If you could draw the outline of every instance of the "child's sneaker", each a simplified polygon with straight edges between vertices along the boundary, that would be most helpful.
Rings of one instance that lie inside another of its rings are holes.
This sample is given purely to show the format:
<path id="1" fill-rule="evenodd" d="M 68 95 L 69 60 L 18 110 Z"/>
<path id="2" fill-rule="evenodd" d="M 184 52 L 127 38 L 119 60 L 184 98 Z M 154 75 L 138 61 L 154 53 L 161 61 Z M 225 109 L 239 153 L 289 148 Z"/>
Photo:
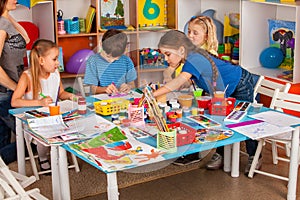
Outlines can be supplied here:
<path id="1" fill-rule="evenodd" d="M 247 177 L 248 175 L 250 170 L 254 157 L 255 156 L 250 156 L 248 159 L 248 163 L 245 169 L 244 173 Z M 255 169 L 260 169 L 262 165 L 262 158 L 261 156 L 258 160 L 258 162 Z"/>
<path id="2" fill-rule="evenodd" d="M 219 155 L 221 154 L 215 153 L 214 153 L 210 161 L 206 164 L 206 168 L 212 170 L 220 169 L 223 165 L 223 156 Z"/>
<path id="3" fill-rule="evenodd" d="M 185 156 L 183 156 L 179 158 L 172 163 L 175 165 L 180 165 L 178 166 L 188 165 L 194 163 L 199 162 L 201 159 L 199 155 L 199 153 L 195 153 Z"/>

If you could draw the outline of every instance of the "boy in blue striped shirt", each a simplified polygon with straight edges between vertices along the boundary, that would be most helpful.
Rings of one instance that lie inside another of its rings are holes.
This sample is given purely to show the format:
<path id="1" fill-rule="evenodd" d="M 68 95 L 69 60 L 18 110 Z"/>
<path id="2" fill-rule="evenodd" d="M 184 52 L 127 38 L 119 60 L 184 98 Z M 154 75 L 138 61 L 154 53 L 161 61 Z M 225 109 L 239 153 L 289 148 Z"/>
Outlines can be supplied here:
<path id="1" fill-rule="evenodd" d="M 128 39 L 126 34 L 121 31 L 114 29 L 110 29 L 103 34 L 102 41 L 102 50 L 97 54 L 90 56 L 86 63 L 86 69 L 84 79 L 84 83 L 90 85 L 92 90 L 93 94 L 105 93 L 109 94 L 116 93 L 126 93 L 136 86 L 135 85 L 134 80 L 138 77 L 132 61 L 128 56 L 124 55 L 126 48 Z"/>

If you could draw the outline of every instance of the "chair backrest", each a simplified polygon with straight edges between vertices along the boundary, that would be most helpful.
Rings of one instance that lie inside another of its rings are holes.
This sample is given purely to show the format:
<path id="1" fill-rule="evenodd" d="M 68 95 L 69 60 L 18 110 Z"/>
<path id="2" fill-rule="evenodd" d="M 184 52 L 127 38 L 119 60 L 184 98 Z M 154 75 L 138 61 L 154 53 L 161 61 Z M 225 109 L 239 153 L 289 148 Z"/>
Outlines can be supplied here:
<path id="1" fill-rule="evenodd" d="M 253 102 L 256 102 L 255 98 L 256 98 L 258 94 L 267 96 L 271 98 L 275 95 L 274 94 L 275 89 L 279 89 L 279 91 L 286 93 L 288 92 L 291 86 L 291 84 L 289 83 L 284 84 L 275 82 L 267 79 L 266 80 L 264 76 L 260 76 L 259 80 L 258 80 L 256 85 L 254 89 L 254 98 Z"/>
<path id="2" fill-rule="evenodd" d="M 270 108 L 275 109 L 280 111 L 284 111 L 284 109 L 291 110 L 299 111 L 300 109 L 300 95 L 296 94 L 287 93 L 280 91 L 280 89 L 276 88 L 278 89 L 275 89 L 273 97 L 271 103 Z"/>

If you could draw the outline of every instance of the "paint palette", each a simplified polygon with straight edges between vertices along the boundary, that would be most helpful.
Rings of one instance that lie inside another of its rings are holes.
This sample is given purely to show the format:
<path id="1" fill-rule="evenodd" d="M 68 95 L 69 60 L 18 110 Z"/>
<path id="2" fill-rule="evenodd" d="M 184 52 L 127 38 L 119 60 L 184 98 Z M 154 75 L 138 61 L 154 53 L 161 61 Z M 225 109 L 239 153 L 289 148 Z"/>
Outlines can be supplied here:
<path id="1" fill-rule="evenodd" d="M 224 120 L 224 121 L 231 122 L 239 122 L 242 118 L 246 116 L 247 112 L 245 111 L 237 110 L 233 110 Z"/>
<path id="2" fill-rule="evenodd" d="M 250 102 L 240 102 L 235 106 L 234 110 L 245 111 L 246 111 L 250 108 L 251 104 Z"/>

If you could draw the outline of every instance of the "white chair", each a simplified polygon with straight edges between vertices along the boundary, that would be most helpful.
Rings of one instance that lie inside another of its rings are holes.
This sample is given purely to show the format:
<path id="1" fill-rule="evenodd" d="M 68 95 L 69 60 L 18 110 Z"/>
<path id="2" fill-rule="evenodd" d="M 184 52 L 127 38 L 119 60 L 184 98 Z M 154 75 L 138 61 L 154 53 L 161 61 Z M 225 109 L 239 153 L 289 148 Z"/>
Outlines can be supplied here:
<path id="1" fill-rule="evenodd" d="M 25 176 L 13 171 L 9 170 L 8 166 L 5 164 L 1 157 L 0 158 L 0 199 L 8 200 L 9 199 L 15 199 L 28 200 L 32 199 L 43 200 L 48 200 L 48 198 L 47 198 L 41 194 L 38 188 L 30 189 L 32 190 L 25 191 L 24 187 L 25 188 L 35 182 L 36 180 L 34 176 L 29 177 Z"/>
<path id="2" fill-rule="evenodd" d="M 259 80 L 258 80 L 256 85 L 254 89 L 254 98 L 253 102 L 257 103 L 256 98 L 259 95 L 263 95 L 271 98 L 274 96 L 274 92 L 277 88 L 282 92 L 283 92 L 287 93 L 289 90 L 291 86 L 291 84 L 289 83 L 284 84 L 275 82 L 267 79 L 266 80 L 264 76 L 260 76 Z M 270 141 L 266 140 L 266 142 L 272 143 L 272 148 L 274 151 L 272 149 L 273 158 L 273 163 L 276 164 L 278 163 L 277 154 L 277 147 L 281 148 L 285 148 L 286 152 L 286 155 L 289 156 L 290 154 L 288 143 L 284 144 L 284 146 L 280 145 L 277 144 L 276 141 Z"/>
<path id="3" fill-rule="evenodd" d="M 38 142 L 42 142 L 43 144 L 43 145 L 47 146 L 47 144 L 43 142 L 36 138 L 26 131 L 24 131 L 25 144 L 26 144 L 27 149 L 29 157 L 30 163 L 31 163 L 32 171 L 36 179 L 36 180 L 40 180 L 39 175 L 42 174 L 50 173 L 51 171 L 52 170 L 39 171 L 37 165 L 36 160 L 38 156 L 36 155 L 34 155 L 31 145 L 32 142 L 36 144 Z M 75 168 L 75 171 L 78 172 L 80 171 L 76 156 L 73 154 L 71 154 L 72 160 L 72 165 L 69 165 L 68 168 Z"/>
<path id="4" fill-rule="evenodd" d="M 279 111 L 284 111 L 281 109 L 285 109 L 299 111 L 300 109 L 300 95 L 286 93 L 282 92 L 278 89 L 277 88 L 274 92 L 274 94 L 270 107 Z M 274 174 L 260 170 L 256 169 L 255 168 L 262 150 L 263 144 L 265 139 L 267 139 L 268 138 L 264 138 L 259 140 L 259 142 L 254 159 L 249 172 L 248 177 L 252 178 L 255 172 L 256 173 L 257 173 L 275 178 L 287 181 L 292 177 L 286 177 Z M 275 137 L 268 137 L 269 140 L 277 142 L 282 142 L 286 143 L 287 142 L 291 143 L 291 139 L 287 136 L 286 139 L 282 139 L 282 137 L 278 138 L 274 136 Z M 299 162 L 300 150 L 298 153 L 297 161 Z M 288 161 L 291 159 L 284 159 L 284 161 Z M 297 176 L 297 174 L 293 174 L 293 176 Z M 286 133 L 287 135 L 290 134 L 291 136 L 291 133 Z M 299 146 L 299 141 L 298 144 L 293 144 Z"/>

